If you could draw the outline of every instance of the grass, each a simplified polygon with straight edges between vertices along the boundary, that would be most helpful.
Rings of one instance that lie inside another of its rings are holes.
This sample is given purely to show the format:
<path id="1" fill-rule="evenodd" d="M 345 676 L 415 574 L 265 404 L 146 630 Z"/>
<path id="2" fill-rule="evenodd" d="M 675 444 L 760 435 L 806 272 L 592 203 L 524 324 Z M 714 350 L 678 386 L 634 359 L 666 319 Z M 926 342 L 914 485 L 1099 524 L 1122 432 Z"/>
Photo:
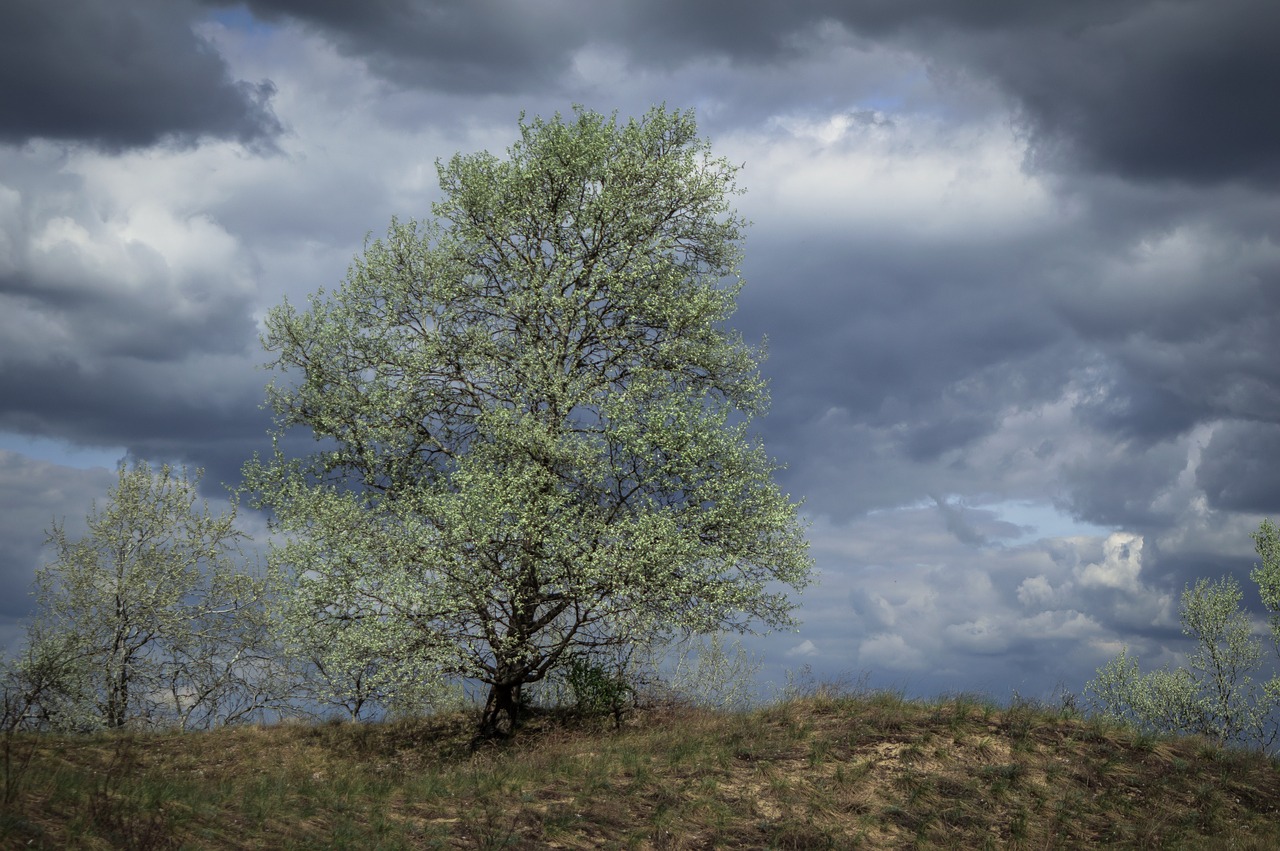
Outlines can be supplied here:
<path id="1" fill-rule="evenodd" d="M 29 758 L 0 816 L 0 848 L 534 849 L 829 848 L 1280 848 L 1280 764 L 1262 755 L 1218 749 L 1201 740 L 1159 738 L 1021 703 L 1002 708 L 971 695 L 918 703 L 890 693 L 844 695 L 820 692 L 751 712 L 725 713 L 682 707 L 637 711 L 620 730 L 551 713 L 534 715 L 514 740 L 471 751 L 473 716 L 462 714 L 376 724 L 334 724 L 231 728 L 204 733 L 123 733 L 88 737 L 19 735 L 10 746 Z"/>

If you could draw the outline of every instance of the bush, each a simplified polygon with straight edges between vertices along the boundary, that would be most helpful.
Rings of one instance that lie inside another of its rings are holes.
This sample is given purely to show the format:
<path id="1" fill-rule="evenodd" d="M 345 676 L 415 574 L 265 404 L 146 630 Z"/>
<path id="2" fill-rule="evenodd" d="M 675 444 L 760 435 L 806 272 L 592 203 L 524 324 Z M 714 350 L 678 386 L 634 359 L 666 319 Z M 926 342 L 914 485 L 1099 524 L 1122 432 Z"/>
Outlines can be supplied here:
<path id="1" fill-rule="evenodd" d="M 620 727 L 622 718 L 627 709 L 634 701 L 634 690 L 622 673 L 584 656 L 579 656 L 570 660 L 565 669 L 564 676 L 575 702 L 576 709 L 585 716 L 612 716 L 616 727 Z"/>

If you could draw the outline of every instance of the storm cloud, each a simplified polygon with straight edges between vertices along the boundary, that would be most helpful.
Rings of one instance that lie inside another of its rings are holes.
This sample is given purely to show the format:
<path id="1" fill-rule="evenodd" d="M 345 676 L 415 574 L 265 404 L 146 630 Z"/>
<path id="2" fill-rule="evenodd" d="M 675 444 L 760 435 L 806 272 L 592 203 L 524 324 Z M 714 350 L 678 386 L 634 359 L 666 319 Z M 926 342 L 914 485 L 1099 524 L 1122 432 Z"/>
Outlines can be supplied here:
<path id="1" fill-rule="evenodd" d="M 247 143 L 267 141 L 281 129 L 269 106 L 275 88 L 269 80 L 251 82 L 234 78 L 222 56 L 191 28 L 195 8 L 182 0 L 116 3 L 109 0 L 71 0 L 54 4 L 33 0 L 16 0 L 5 5 L 0 41 L 0 141 L 18 143 L 34 138 L 87 142 L 113 149 L 151 145 L 163 141 L 189 144 L 204 136 L 231 138 Z"/>
<path id="2" fill-rule="evenodd" d="M 774 679 L 799 662 L 827 675 L 850 671 L 924 692 L 958 688 L 1046 695 L 1059 683 L 1075 689 L 1124 645 L 1153 665 L 1179 660 L 1178 596 L 1187 581 L 1228 572 L 1247 584 L 1253 528 L 1280 509 L 1280 118 L 1270 101 L 1280 70 L 1280 8 L 1265 0 L 1163 0 L 680 2 L 314 2 L 263 0 L 42 4 L 23 0 L 0 34 L 0 452 L 0 492 L 8 505 L 75 517 L 111 478 L 101 452 L 207 467 L 206 491 L 220 497 L 246 457 L 268 448 L 259 329 L 269 307 L 338 284 L 367 233 L 381 234 L 391 216 L 426 217 L 438 196 L 434 162 L 460 151 L 502 151 L 515 139 L 517 117 L 567 112 L 575 102 L 626 119 L 657 103 L 694 110 L 715 151 L 742 165 L 746 282 L 733 323 L 751 341 L 768 340 L 772 411 L 756 425 L 788 492 L 804 500 L 821 581 L 801 597 L 802 633 L 751 639 Z M 6 637 L 19 635 L 20 597 L 40 558 L 39 519 L 15 508 L 0 555 Z"/>

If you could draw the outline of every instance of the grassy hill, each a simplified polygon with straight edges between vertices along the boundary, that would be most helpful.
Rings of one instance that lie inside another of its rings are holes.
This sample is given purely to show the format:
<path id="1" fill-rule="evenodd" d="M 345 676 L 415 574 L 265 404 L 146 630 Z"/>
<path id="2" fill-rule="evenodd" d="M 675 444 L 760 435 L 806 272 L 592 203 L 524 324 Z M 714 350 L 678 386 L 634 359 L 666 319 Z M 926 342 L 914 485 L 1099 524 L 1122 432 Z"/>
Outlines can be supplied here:
<path id="1" fill-rule="evenodd" d="M 339 724 L 231 728 L 206 733 L 18 737 L 11 742 L 0 824 L 0 846 L 7 848 L 835 848 L 1043 848 L 1108 847 L 1273 849 L 1280 847 L 1280 764 L 1261 755 L 1225 751 L 1197 739 L 1163 739 L 1023 705 L 1002 708 L 976 698 L 915 703 L 884 693 L 853 696 L 815 695 L 747 713 L 719 713 L 682 707 L 637 711 L 620 730 L 550 714 L 533 717 L 515 740 L 470 751 L 473 718 L 463 715 L 365 725 Z"/>

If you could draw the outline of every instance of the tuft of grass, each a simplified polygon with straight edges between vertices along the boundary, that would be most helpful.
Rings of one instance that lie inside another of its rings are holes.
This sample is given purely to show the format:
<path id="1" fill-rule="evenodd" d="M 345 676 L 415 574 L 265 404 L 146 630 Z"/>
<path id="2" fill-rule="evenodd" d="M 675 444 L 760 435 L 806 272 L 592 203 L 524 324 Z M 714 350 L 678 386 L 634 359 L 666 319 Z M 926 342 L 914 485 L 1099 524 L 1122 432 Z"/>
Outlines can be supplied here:
<path id="1" fill-rule="evenodd" d="M 554 712 L 537 713 L 516 738 L 472 751 L 472 717 L 462 714 L 379 723 L 240 727 L 200 733 L 102 734 L 85 737 L 22 734 L 10 744 L 30 756 L 0 820 L 0 847 L 185 849 L 259 847 L 302 848 L 737 848 L 1229 847 L 1280 848 L 1280 766 L 1267 756 L 1220 749 L 1203 740 L 1155 737 L 1022 701 L 1003 707 L 968 694 L 919 703 L 895 693 L 816 688 L 754 712 L 720 712 L 675 705 L 634 711 L 617 728 Z"/>

